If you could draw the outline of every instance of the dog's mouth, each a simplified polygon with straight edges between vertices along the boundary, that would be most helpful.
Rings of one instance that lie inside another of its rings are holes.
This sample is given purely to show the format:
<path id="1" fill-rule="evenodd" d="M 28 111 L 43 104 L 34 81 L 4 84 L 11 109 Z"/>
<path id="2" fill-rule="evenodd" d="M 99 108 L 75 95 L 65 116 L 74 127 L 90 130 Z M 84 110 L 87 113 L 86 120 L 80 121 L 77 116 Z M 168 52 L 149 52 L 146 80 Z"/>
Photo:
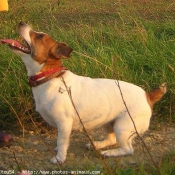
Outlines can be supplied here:
<path id="1" fill-rule="evenodd" d="M 9 47 L 13 50 L 18 50 L 26 54 L 31 54 L 31 49 L 28 43 L 24 40 L 25 42 L 25 44 L 16 40 L 10 39 L 3 39 L 2 41 L 1 39 L 1 44 L 8 44 Z"/>

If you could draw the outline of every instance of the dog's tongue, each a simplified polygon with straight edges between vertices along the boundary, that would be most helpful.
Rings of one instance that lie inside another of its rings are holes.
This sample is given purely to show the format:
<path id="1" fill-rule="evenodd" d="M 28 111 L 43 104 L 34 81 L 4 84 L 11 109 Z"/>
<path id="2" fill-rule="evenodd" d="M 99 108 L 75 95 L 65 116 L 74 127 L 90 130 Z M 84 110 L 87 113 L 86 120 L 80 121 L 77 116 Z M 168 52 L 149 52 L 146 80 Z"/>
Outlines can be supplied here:
<path id="1" fill-rule="evenodd" d="M 21 45 L 18 41 L 11 39 L 3 39 L 2 41 L 1 39 L 1 44 L 11 44 L 9 45 L 20 47 Z"/>

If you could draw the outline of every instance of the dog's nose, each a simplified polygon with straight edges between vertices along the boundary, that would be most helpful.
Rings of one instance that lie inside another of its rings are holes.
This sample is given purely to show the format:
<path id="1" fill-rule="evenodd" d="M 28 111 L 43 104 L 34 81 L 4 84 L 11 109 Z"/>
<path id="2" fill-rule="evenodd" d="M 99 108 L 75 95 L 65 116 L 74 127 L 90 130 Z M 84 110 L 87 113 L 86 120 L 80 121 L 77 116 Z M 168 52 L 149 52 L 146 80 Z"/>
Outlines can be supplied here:
<path id="1" fill-rule="evenodd" d="M 21 28 L 28 26 L 25 22 L 21 21 L 18 25 L 17 28 L 18 26 L 18 30 Z"/>
<path id="2" fill-rule="evenodd" d="M 22 21 L 20 21 L 19 25 L 26 25 L 26 23 Z"/>

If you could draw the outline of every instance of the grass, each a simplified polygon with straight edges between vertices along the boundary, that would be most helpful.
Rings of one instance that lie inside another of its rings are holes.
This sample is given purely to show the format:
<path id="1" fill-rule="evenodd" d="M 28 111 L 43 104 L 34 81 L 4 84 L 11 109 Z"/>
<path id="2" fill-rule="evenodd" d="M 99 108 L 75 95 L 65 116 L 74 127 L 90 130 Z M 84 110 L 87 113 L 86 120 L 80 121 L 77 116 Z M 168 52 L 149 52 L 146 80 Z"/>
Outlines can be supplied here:
<path id="1" fill-rule="evenodd" d="M 16 27 L 17 23 L 21 20 L 28 22 L 37 30 L 43 31 L 50 34 L 51 36 L 59 41 L 64 41 L 74 49 L 74 52 L 69 60 L 64 60 L 64 65 L 72 71 L 83 76 L 112 78 L 116 78 L 136 84 L 148 91 L 166 81 L 168 88 L 168 92 L 160 102 L 155 106 L 154 113 L 154 119 L 156 123 L 163 122 L 173 125 L 175 121 L 175 83 L 174 79 L 175 75 L 175 62 L 174 60 L 175 54 L 174 50 L 175 46 L 175 10 L 174 12 L 175 4 L 172 0 L 160 0 L 156 1 L 150 0 L 124 0 L 120 1 L 108 0 L 91 0 L 87 1 L 75 0 L 69 2 L 64 0 L 57 1 L 55 0 L 43 0 L 33 1 L 15 0 L 9 2 L 10 11 L 5 13 L 0 13 L 0 38 L 18 38 Z M 37 122 L 41 122 L 40 118 L 34 110 L 34 105 L 31 90 L 28 85 L 24 67 L 19 57 L 11 53 L 6 46 L 0 46 L 0 107 L 1 111 L 0 122 L 1 129 L 28 128 L 28 123 Z M 133 174 L 137 170 L 130 169 L 116 171 L 119 174 Z"/>

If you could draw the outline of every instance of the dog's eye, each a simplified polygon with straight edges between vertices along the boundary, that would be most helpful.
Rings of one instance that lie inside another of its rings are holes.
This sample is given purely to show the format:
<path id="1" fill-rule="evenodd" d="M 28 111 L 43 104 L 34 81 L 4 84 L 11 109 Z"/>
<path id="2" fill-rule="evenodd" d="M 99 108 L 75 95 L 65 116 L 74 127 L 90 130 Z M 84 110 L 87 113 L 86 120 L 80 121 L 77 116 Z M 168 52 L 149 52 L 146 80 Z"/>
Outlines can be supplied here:
<path id="1" fill-rule="evenodd" d="M 42 39 L 44 35 L 42 34 L 37 34 L 36 37 L 38 39 Z"/>

